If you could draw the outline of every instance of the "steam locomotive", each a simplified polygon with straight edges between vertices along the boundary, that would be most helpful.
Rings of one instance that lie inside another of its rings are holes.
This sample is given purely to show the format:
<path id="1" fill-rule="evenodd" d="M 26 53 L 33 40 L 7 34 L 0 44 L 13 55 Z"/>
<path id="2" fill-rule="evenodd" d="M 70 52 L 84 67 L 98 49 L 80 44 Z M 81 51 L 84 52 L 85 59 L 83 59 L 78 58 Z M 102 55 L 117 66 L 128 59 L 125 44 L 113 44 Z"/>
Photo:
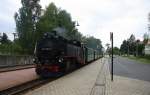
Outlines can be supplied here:
<path id="1" fill-rule="evenodd" d="M 85 45 L 80 43 L 79 41 L 75 40 L 69 40 L 59 35 L 58 35 L 57 31 L 50 31 L 52 32 L 45 33 L 41 39 L 36 43 L 35 52 L 34 64 L 35 62 L 36 64 L 36 73 L 41 76 L 44 77 L 57 77 L 63 75 L 63 74 L 72 70 L 80 67 L 84 65 L 101 57 L 103 57 L 102 56 L 99 51 L 86 47 Z"/>

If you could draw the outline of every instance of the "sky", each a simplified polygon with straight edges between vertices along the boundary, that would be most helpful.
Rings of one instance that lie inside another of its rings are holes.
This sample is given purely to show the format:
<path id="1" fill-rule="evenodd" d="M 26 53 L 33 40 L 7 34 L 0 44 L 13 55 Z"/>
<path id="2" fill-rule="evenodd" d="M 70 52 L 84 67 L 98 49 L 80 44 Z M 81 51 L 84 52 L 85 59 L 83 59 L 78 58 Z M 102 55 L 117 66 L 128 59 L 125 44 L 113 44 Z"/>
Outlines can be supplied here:
<path id="1" fill-rule="evenodd" d="M 134 34 L 136 38 L 142 40 L 143 38 L 143 34 L 147 32 L 148 32 L 148 14 L 150 11 L 150 0 L 40 0 L 40 4 L 41 4 L 43 9 L 49 5 L 49 3 L 54 2 L 56 6 L 62 9 L 64 9 L 71 14 L 73 21 L 77 21 L 78 22 L 80 26 L 77 26 L 78 29 L 83 35 L 88 36 L 93 36 L 101 40 L 104 47 L 106 43 L 110 43 L 110 32 L 114 32 L 114 46 L 120 47 L 122 41 L 130 37 L 131 34 Z M 0 33 L 4 32 L 7 33 L 10 39 L 13 40 L 13 36 L 12 33 L 15 32 L 15 28 L 14 13 L 18 11 L 18 10 L 21 6 L 20 0 L 4 0 L 0 2 Z"/>

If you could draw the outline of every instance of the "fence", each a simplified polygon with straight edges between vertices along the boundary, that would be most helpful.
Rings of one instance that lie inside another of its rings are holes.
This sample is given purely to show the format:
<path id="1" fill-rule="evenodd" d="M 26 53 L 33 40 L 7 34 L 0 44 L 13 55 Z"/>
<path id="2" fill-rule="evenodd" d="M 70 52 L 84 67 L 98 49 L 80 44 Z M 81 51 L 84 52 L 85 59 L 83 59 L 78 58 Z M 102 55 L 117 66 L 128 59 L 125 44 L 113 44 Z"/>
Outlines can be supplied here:
<path id="1" fill-rule="evenodd" d="M 14 55 L 16 56 L 10 55 L 0 55 L 0 66 L 5 66 L 18 65 L 32 64 L 33 64 L 33 56 L 27 55 Z"/>

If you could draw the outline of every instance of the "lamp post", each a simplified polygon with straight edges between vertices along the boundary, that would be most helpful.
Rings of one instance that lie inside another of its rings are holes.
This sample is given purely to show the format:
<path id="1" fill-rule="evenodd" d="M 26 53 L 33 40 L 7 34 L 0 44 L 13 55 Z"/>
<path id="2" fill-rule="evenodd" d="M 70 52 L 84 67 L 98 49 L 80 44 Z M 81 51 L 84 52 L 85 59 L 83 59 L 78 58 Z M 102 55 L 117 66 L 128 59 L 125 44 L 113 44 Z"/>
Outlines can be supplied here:
<path id="1" fill-rule="evenodd" d="M 74 32 L 72 31 L 76 30 L 76 26 L 80 26 L 78 22 L 76 20 L 74 23 L 74 26 L 71 32 Z M 76 36 L 75 32 L 73 38 L 75 41 L 75 34 Z"/>
<path id="2" fill-rule="evenodd" d="M 111 61 L 112 65 L 111 68 L 111 81 L 113 81 L 113 32 L 110 32 L 110 36 L 111 44 L 112 53 L 110 54 L 112 54 Z"/>
<path id="3" fill-rule="evenodd" d="M 14 41 L 17 37 L 17 33 L 12 33 L 14 36 Z"/>

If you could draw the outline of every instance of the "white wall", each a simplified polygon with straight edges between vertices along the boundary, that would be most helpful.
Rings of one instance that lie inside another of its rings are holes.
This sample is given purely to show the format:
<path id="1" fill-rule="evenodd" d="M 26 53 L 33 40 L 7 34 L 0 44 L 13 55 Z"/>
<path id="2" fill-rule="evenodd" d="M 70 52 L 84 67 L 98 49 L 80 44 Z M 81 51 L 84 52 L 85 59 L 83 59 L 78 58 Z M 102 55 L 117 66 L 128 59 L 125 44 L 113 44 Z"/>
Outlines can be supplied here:
<path id="1" fill-rule="evenodd" d="M 144 49 L 146 55 L 150 55 L 150 45 L 146 45 L 145 47 L 145 51 Z"/>

